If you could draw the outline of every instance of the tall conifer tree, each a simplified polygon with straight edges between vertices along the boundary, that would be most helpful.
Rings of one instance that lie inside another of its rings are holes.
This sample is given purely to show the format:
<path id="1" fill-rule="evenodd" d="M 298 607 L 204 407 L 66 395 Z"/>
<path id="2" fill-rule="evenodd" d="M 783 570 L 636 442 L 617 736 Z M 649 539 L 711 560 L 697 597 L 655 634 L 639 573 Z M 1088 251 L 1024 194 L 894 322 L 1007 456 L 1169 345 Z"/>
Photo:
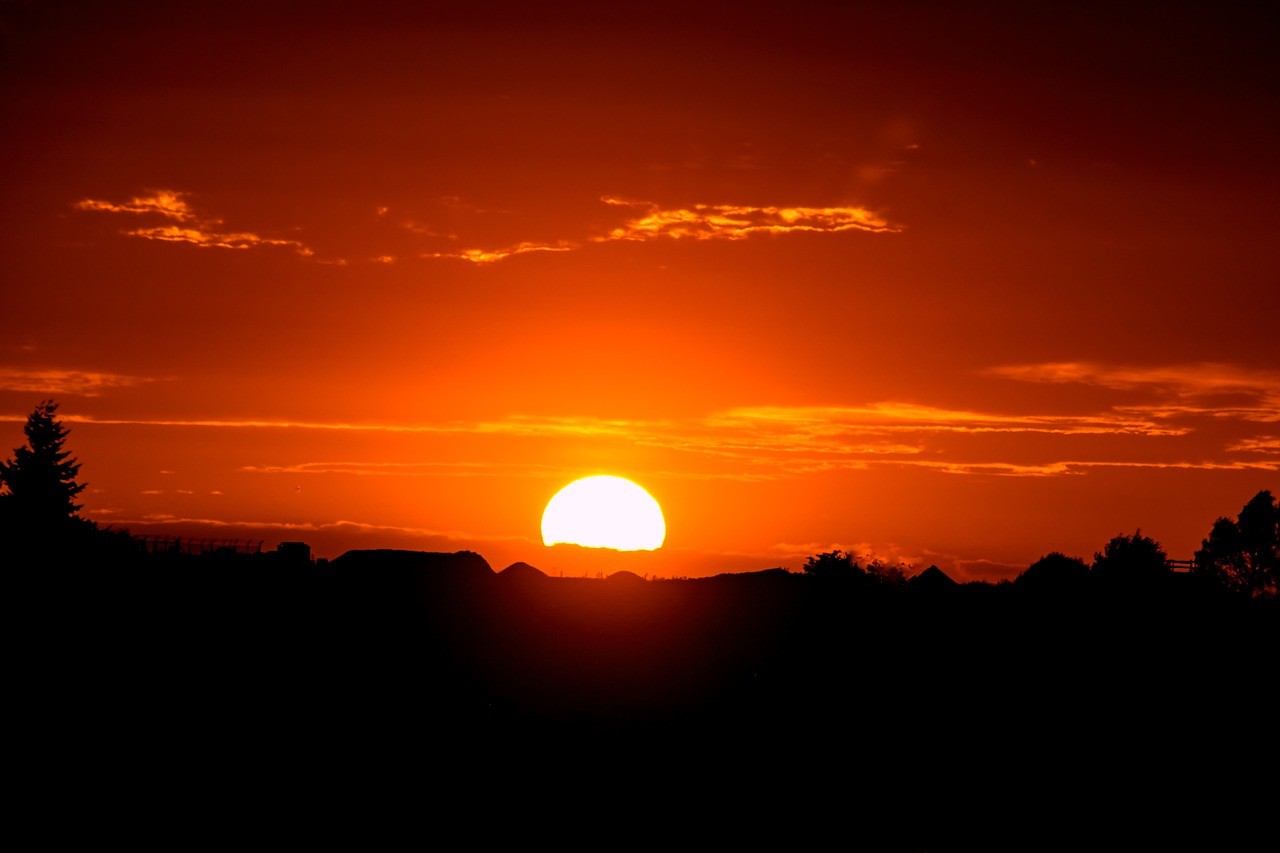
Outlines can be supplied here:
<path id="1" fill-rule="evenodd" d="M 11 459 L 0 462 L 0 485 L 3 511 L 11 520 L 40 528 L 55 527 L 78 518 L 76 514 L 82 507 L 75 500 L 87 485 L 76 481 L 81 465 L 64 446 L 70 430 L 55 417 L 59 405 L 52 400 L 45 400 L 28 416 L 24 430 L 28 446 L 16 448 Z"/>

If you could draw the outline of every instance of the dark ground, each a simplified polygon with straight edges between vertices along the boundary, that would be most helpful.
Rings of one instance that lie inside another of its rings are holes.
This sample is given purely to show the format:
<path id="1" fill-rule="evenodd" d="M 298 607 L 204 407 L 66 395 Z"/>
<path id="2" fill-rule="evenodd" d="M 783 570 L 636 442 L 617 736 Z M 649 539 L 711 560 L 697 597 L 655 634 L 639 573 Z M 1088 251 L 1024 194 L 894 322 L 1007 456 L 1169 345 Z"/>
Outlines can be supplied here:
<path id="1" fill-rule="evenodd" d="M 1274 844 L 1277 803 L 1276 607 L 1227 597 L 1180 578 L 1143 590 L 1113 587 L 1027 593 L 1008 585 L 873 586 L 853 579 L 823 581 L 778 570 L 705 579 L 645 581 L 622 573 L 603 580 L 551 578 L 521 565 L 500 573 L 471 553 L 354 552 L 325 565 L 237 559 L 138 560 L 106 565 L 32 565 L 11 573 L 16 715 L 10 727 L 21 800 L 53 834 L 76 832 L 163 842 L 309 835 L 367 845 L 396 826 L 420 842 L 451 830 L 472 839 L 586 843 L 774 843 L 912 850 L 1202 846 L 1222 850 Z"/>

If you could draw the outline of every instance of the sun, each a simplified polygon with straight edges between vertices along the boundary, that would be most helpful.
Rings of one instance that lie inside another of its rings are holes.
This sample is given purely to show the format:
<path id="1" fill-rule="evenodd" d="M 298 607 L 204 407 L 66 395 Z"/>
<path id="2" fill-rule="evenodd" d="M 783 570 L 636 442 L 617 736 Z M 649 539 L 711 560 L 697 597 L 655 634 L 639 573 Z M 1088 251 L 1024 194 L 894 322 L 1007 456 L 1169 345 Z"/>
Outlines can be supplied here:
<path id="1" fill-rule="evenodd" d="M 608 548 L 621 551 L 656 550 L 662 546 L 666 532 L 665 518 L 657 501 L 639 485 L 625 478 L 609 475 L 599 475 L 579 479 L 567 485 L 551 498 L 543 513 L 541 527 L 544 544 L 548 546 L 560 543 L 568 543 L 593 548 Z"/>

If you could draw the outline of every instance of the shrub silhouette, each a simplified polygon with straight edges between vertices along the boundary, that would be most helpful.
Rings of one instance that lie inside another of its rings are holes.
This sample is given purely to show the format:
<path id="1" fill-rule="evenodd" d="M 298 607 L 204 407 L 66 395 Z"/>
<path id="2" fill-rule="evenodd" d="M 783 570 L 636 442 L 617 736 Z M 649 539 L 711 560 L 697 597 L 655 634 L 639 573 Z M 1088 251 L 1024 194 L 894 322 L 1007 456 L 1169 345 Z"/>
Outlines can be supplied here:
<path id="1" fill-rule="evenodd" d="M 804 574 L 821 580 L 842 580 L 865 579 L 868 573 L 857 561 L 854 554 L 837 549 L 808 557 L 803 567 Z"/>
<path id="2" fill-rule="evenodd" d="M 1014 582 L 1017 587 L 1034 592 L 1073 592 L 1079 590 L 1088 580 L 1090 571 L 1089 567 L 1082 559 L 1068 556 L 1060 552 L 1055 551 L 1042 556 L 1016 577 Z"/>
<path id="3" fill-rule="evenodd" d="M 1138 586 L 1157 582 L 1171 574 L 1167 564 L 1167 555 L 1160 543 L 1137 530 L 1133 535 L 1117 535 L 1106 544 L 1102 552 L 1095 553 L 1092 568 L 1093 575 L 1107 582 L 1129 586 Z"/>

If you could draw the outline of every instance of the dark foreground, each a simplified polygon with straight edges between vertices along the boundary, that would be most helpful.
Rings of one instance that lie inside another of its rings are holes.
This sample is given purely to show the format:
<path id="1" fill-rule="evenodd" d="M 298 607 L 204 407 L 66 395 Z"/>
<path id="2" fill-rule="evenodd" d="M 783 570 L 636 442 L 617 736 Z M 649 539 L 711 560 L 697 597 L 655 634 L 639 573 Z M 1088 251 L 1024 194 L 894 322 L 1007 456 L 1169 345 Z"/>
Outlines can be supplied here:
<path id="1" fill-rule="evenodd" d="M 185 845 L 194 840 L 299 842 L 305 834 L 368 847 L 394 826 L 414 841 L 634 844 L 774 844 L 912 850 L 1154 848 L 1175 842 L 1224 849 L 1271 847 L 1277 808 L 1277 612 L 1274 605 L 1229 598 L 1179 577 L 1157 587 L 1020 591 L 1009 585 L 912 584 L 890 588 L 771 571 L 698 580 L 646 581 L 624 573 L 602 580 L 550 578 L 521 564 L 497 573 L 478 555 L 355 551 L 327 565 L 213 559 L 29 566 L 10 575 L 17 671 L 11 700 L 21 711 L 10 727 L 23 800 L 53 836 L 70 831 Z"/>

